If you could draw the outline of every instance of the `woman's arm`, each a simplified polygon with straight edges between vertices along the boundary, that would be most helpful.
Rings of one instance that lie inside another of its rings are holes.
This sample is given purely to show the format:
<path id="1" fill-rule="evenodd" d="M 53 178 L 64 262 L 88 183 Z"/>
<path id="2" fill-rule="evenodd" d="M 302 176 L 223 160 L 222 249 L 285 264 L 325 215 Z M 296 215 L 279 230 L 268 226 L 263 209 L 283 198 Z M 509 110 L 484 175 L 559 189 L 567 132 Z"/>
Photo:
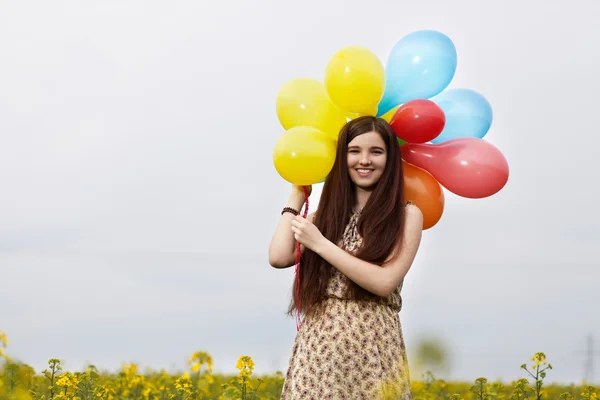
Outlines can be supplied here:
<path id="1" fill-rule="evenodd" d="M 277 268 L 287 268 L 295 264 L 296 260 L 296 241 L 293 233 L 290 229 L 294 215 L 288 212 L 282 214 L 271 241 L 269 248 L 269 262 L 272 267 Z M 290 207 L 296 210 L 300 211 L 305 199 L 302 187 L 293 190 L 287 203 L 286 207 Z M 310 214 L 308 220 L 312 222 L 313 214 Z M 301 246 L 301 251 L 304 251 L 304 246 Z"/>
<path id="2" fill-rule="evenodd" d="M 400 284 L 410 269 L 420 244 L 422 234 L 423 216 L 419 208 L 413 205 L 408 205 L 406 211 L 406 218 L 403 239 L 402 250 L 397 258 L 380 266 L 360 259 L 347 252 L 314 231 L 317 227 L 308 225 L 297 218 L 294 223 L 296 238 L 318 254 L 355 283 L 374 294 L 384 297 L 389 296 Z"/>

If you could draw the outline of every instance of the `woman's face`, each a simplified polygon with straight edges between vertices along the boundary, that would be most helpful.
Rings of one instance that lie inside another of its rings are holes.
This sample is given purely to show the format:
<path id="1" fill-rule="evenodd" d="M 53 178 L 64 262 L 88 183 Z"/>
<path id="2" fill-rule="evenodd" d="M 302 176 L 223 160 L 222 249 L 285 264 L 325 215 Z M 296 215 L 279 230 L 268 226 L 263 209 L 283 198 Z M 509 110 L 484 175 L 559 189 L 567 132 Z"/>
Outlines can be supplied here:
<path id="1" fill-rule="evenodd" d="M 348 144 L 347 153 L 347 158 L 348 170 L 351 180 L 359 187 L 367 190 L 372 188 L 380 179 L 384 171 L 387 159 L 387 152 L 385 143 L 380 134 L 374 131 L 371 131 L 357 136 Z"/>

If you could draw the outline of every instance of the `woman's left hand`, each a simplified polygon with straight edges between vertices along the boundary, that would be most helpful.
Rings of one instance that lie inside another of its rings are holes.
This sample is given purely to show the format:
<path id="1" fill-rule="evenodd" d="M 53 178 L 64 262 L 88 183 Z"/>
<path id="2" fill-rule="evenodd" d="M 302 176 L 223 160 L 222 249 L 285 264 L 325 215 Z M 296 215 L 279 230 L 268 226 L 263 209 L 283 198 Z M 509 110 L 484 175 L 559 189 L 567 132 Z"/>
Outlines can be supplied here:
<path id="1" fill-rule="evenodd" d="M 291 228 L 294 233 L 294 237 L 296 241 L 315 252 L 326 242 L 326 239 L 314 224 L 301 216 L 296 216 L 292 221 L 292 226 Z"/>

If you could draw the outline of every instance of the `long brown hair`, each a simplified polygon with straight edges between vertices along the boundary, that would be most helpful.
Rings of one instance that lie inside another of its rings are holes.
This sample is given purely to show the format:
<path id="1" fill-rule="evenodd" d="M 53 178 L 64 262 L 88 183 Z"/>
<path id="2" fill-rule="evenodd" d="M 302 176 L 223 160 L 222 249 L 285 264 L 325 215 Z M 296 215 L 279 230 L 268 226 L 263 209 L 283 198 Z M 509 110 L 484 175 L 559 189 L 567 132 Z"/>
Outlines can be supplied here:
<path id="1" fill-rule="evenodd" d="M 386 164 L 382 175 L 361 212 L 356 228 L 364 241 L 355 256 L 361 259 L 381 266 L 390 256 L 395 257 L 394 251 L 400 241 L 404 227 L 404 203 L 402 161 L 397 139 L 390 125 L 383 119 L 370 116 L 363 116 L 350 121 L 343 127 L 339 135 L 335 162 L 330 173 L 326 179 L 314 219 L 314 223 L 325 237 L 334 243 L 339 243 L 356 203 L 355 185 L 349 176 L 347 160 L 348 145 L 356 136 L 373 131 L 379 133 L 386 145 L 387 155 Z M 301 313 L 306 314 L 325 296 L 328 281 L 332 275 L 334 267 L 310 249 L 305 248 L 300 267 L 299 286 L 300 290 L 298 294 Z M 347 295 L 353 299 L 369 299 L 377 296 L 350 281 Z M 287 314 L 291 315 L 298 307 L 294 295 Z"/>

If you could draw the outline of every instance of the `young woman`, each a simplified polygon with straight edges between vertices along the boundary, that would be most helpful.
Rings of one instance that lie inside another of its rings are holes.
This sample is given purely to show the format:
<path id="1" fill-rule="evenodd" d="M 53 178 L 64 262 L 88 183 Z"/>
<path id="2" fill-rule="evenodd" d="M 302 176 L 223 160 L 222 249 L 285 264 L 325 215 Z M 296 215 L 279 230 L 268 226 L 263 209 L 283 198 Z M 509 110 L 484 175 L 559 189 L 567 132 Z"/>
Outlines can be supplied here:
<path id="1" fill-rule="evenodd" d="M 297 296 L 292 297 L 289 314 L 299 310 L 304 318 L 293 347 L 281 399 L 327 399 L 370 400 L 382 398 L 411 399 L 410 380 L 403 336 L 399 318 L 402 302 L 400 293 L 404 278 L 410 268 L 421 241 L 423 217 L 419 209 L 403 198 L 403 177 L 401 156 L 395 135 L 386 121 L 380 118 L 366 116 L 349 121 L 340 132 L 335 163 L 325 182 L 317 211 L 306 218 L 297 215 L 305 199 L 303 188 L 294 186 L 288 203 L 284 209 L 269 248 L 270 265 L 279 269 L 294 266 L 296 241 L 301 244 L 302 259 Z"/>

